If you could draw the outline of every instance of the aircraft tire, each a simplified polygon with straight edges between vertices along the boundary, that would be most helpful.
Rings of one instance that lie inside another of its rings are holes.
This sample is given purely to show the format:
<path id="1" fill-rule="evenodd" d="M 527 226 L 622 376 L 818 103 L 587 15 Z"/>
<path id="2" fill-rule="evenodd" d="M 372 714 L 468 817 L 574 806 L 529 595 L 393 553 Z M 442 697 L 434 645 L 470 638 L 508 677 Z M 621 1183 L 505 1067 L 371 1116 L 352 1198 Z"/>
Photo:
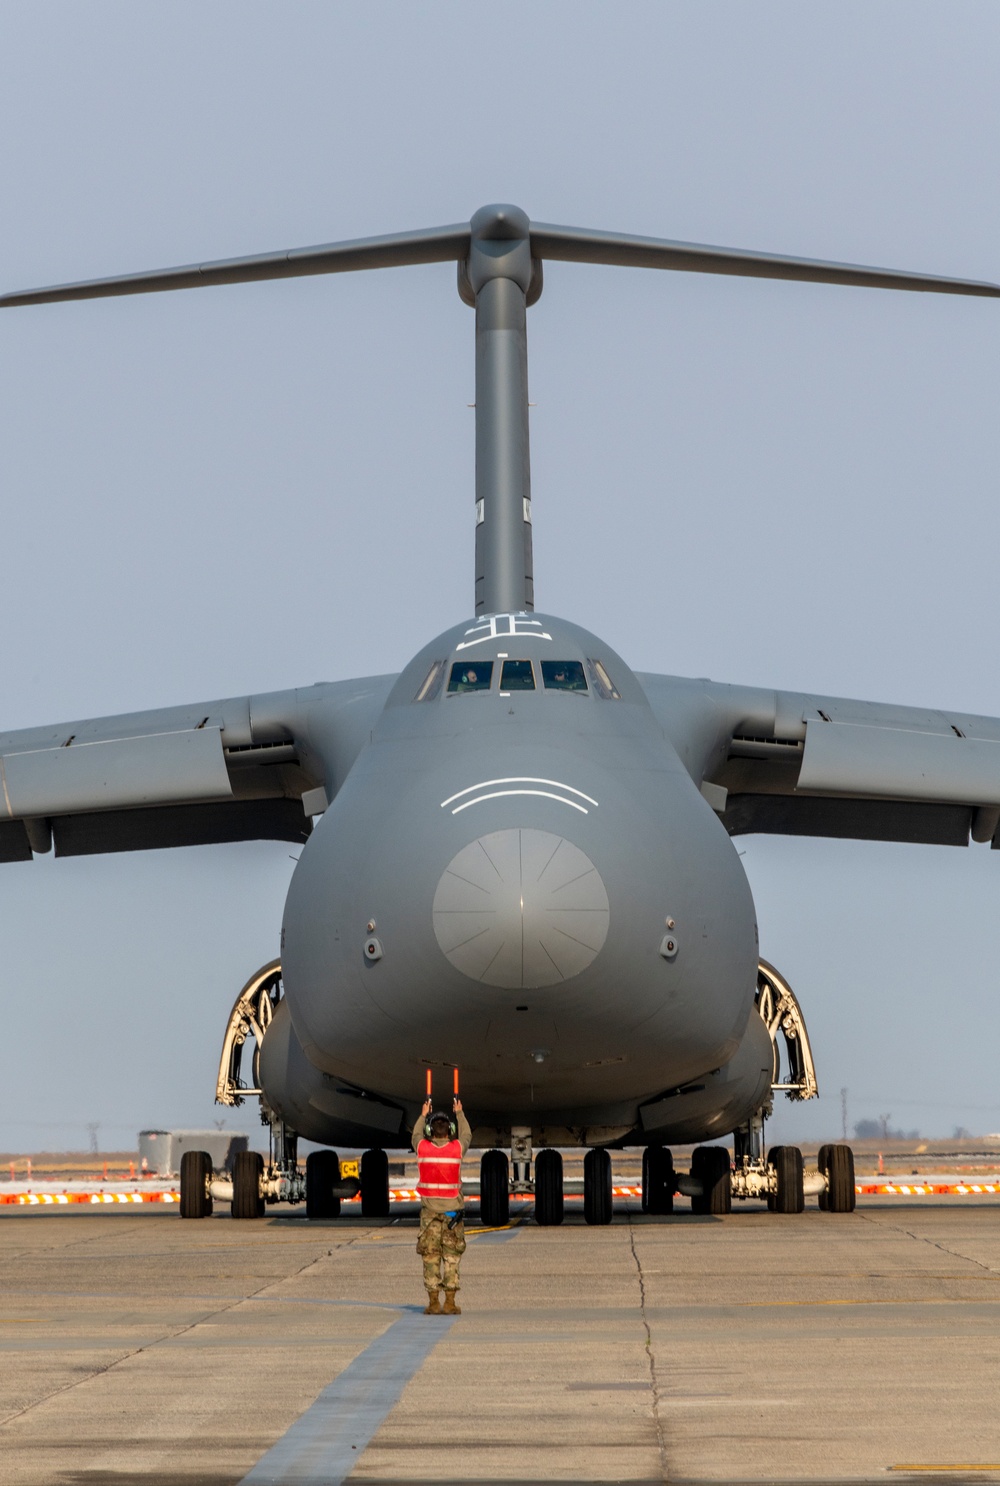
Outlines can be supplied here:
<path id="1" fill-rule="evenodd" d="M 595 1148 L 587 1152 L 584 1159 L 584 1218 L 588 1225 L 606 1225 L 611 1223 L 613 1205 L 612 1182 L 612 1167 L 610 1155 L 604 1148 Z"/>
<path id="2" fill-rule="evenodd" d="M 265 1204 L 260 1192 L 261 1179 L 263 1175 L 263 1158 L 258 1151 L 239 1151 L 234 1158 L 232 1177 L 233 1187 L 232 1216 L 237 1219 L 255 1219 L 264 1216 Z"/>
<path id="3" fill-rule="evenodd" d="M 819 1149 L 817 1159 L 818 1168 L 821 1174 L 828 1175 L 830 1154 L 833 1148 L 831 1144 L 824 1144 Z M 829 1188 L 827 1187 L 818 1194 L 818 1206 L 821 1211 L 829 1211 Z"/>
<path id="4" fill-rule="evenodd" d="M 828 1183 L 827 1190 L 820 1196 L 826 1198 L 825 1210 L 838 1213 L 854 1212 L 856 1205 L 856 1181 L 853 1151 L 849 1145 L 835 1144 L 823 1148 L 820 1153 L 820 1170 L 826 1174 Z M 826 1151 L 826 1166 L 822 1160 Z"/>
<path id="5" fill-rule="evenodd" d="M 644 1149 L 642 1163 L 642 1210 L 653 1215 L 665 1215 L 673 1212 L 673 1200 L 675 1188 L 675 1178 L 672 1154 L 668 1148 L 660 1146 L 649 1146 Z"/>
<path id="6" fill-rule="evenodd" d="M 340 1182 L 340 1165 L 337 1153 L 330 1150 L 322 1150 L 309 1153 L 306 1163 L 306 1217 L 312 1221 L 327 1221 L 337 1219 L 340 1214 L 340 1198 L 333 1194 L 333 1187 Z"/>
<path id="7" fill-rule="evenodd" d="M 480 1165 L 480 1220 L 485 1227 L 502 1227 L 510 1222 L 509 1163 L 506 1155 L 502 1150 L 492 1149 L 483 1154 Z"/>
<path id="8" fill-rule="evenodd" d="M 781 1213 L 801 1213 L 804 1209 L 803 1172 L 802 1154 L 799 1148 L 792 1146 L 781 1146 L 771 1153 L 777 1176 L 777 1187 L 774 1197 L 774 1211 Z"/>
<path id="9" fill-rule="evenodd" d="M 703 1189 L 702 1195 L 692 1198 L 692 1211 L 700 1214 L 725 1215 L 731 1212 L 731 1163 L 728 1148 L 719 1146 L 703 1146 L 695 1149 L 691 1163 L 691 1173 L 702 1181 Z"/>
<path id="10" fill-rule="evenodd" d="M 557 1226 L 564 1221 L 564 1192 L 563 1159 L 559 1151 L 552 1149 L 544 1149 L 538 1153 L 535 1163 L 535 1218 L 539 1226 Z"/>
<path id="11" fill-rule="evenodd" d="M 212 1174 L 211 1158 L 208 1152 L 191 1150 L 182 1154 L 180 1170 L 180 1218 L 203 1218 L 211 1216 L 213 1211 L 213 1201 L 207 1186 Z"/>
<path id="12" fill-rule="evenodd" d="M 388 1157 L 384 1150 L 373 1150 L 363 1152 L 360 1164 L 361 1213 L 363 1218 L 384 1218 L 389 1216 L 390 1208 Z"/>

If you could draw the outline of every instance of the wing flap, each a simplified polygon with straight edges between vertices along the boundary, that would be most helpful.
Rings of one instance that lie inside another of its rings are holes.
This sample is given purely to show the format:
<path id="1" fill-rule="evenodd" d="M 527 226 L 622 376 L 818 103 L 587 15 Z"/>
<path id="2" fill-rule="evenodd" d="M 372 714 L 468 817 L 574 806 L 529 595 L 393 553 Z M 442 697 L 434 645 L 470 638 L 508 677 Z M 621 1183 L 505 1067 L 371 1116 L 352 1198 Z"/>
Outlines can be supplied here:
<path id="1" fill-rule="evenodd" d="M 248 841 L 273 840 L 304 844 L 313 828 L 298 799 L 272 798 L 106 811 L 57 817 L 51 823 L 56 857 L 63 857 Z M 10 828 L 0 823 L 0 860 L 3 860 L 3 831 Z M 30 846 L 27 852 L 11 860 L 31 860 Z"/>
<path id="2" fill-rule="evenodd" d="M 0 821 L 0 863 L 33 860 L 33 854 L 24 824 L 19 821 Z"/>
<path id="3" fill-rule="evenodd" d="M 939 733 L 834 721 L 808 720 L 805 745 L 797 789 L 850 796 L 880 797 L 951 804 L 1000 806 L 1000 741 L 960 736 L 955 730 Z"/>
<path id="4" fill-rule="evenodd" d="M 3 812 L 10 818 L 43 817 L 208 799 L 226 799 L 233 795 L 218 726 L 200 728 L 11 753 L 0 759 Z"/>

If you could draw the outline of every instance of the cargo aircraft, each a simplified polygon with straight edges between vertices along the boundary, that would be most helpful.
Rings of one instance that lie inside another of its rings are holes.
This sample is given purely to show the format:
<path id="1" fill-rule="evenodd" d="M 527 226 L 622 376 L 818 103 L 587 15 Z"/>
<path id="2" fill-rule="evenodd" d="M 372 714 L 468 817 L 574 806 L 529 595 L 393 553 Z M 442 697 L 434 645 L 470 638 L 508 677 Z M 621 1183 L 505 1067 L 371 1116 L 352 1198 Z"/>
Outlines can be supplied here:
<path id="1" fill-rule="evenodd" d="M 247 1151 L 223 1181 L 204 1152 L 184 1155 L 181 1212 L 194 1219 L 229 1199 L 236 1217 L 258 1217 L 268 1202 L 305 1199 L 308 1216 L 329 1219 L 359 1186 L 366 1216 L 388 1212 L 388 1151 L 406 1147 L 430 1068 L 447 1091 L 457 1066 L 481 1159 L 478 1187 L 484 1221 L 505 1222 L 511 1193 L 533 1193 L 537 1222 L 559 1224 L 567 1188 L 561 1149 L 584 1146 L 583 1207 L 588 1223 L 612 1220 L 611 1149 L 642 1144 L 644 1210 L 669 1213 L 679 1192 L 700 1212 L 727 1212 L 735 1195 L 795 1213 L 810 1193 L 830 1212 L 854 1207 L 853 1155 L 846 1145 L 825 1146 L 808 1172 L 797 1147 L 764 1148 L 763 1127 L 776 1089 L 798 1099 L 816 1095 L 815 1063 L 793 989 L 760 955 L 754 904 L 733 838 L 752 832 L 1000 846 L 1000 719 L 636 672 L 598 636 L 534 607 L 525 312 L 541 295 L 545 260 L 998 297 L 992 284 L 536 223 L 513 205 L 489 205 L 457 225 L 8 294 L 3 307 L 439 262 L 457 264 L 458 294 L 475 312 L 476 425 L 474 609 L 391 674 L 0 734 L 0 861 L 19 862 L 51 849 L 61 856 L 263 838 L 302 844 L 285 905 L 279 956 L 242 988 L 226 1029 L 216 1098 L 231 1105 L 255 1094 L 271 1131 L 270 1159 Z M 359 1179 L 342 1175 L 334 1146 L 364 1148 Z M 698 1142 L 688 1172 L 674 1170 L 670 1144 Z M 320 1144 L 299 1173 L 298 1136 Z"/>

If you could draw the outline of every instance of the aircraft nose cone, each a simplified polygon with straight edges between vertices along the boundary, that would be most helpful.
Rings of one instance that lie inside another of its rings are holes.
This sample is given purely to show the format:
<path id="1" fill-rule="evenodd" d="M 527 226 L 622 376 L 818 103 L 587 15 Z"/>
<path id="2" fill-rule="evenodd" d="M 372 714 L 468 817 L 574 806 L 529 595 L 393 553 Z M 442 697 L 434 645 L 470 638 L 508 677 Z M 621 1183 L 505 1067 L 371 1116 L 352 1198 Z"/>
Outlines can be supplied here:
<path id="1" fill-rule="evenodd" d="M 477 839 L 458 852 L 440 877 L 433 904 L 433 923 L 437 941 L 450 963 L 469 978 L 486 984 L 509 988 L 537 988 L 570 979 L 590 966 L 605 942 L 609 924 L 609 901 L 605 886 L 594 864 L 581 849 L 560 836 L 530 827 L 501 830 Z"/>

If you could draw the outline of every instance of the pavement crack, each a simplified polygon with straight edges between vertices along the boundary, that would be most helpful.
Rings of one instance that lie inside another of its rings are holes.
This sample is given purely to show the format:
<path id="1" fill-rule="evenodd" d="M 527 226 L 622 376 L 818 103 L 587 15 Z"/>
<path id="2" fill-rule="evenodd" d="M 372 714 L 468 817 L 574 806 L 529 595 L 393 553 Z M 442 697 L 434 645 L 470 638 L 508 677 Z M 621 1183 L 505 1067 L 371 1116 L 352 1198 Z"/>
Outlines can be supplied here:
<path id="1" fill-rule="evenodd" d="M 629 1239 L 632 1257 L 636 1267 L 639 1288 L 640 1310 L 640 1320 L 645 1332 L 645 1346 L 650 1375 L 650 1383 L 653 1401 L 653 1417 L 655 1425 L 662 1480 L 668 1481 L 666 1445 L 661 1408 L 662 1393 L 659 1381 L 651 1328 L 647 1312 L 645 1276 L 636 1246 L 634 1226 L 629 1212 L 627 1216 Z"/>
<path id="2" fill-rule="evenodd" d="M 887 1223 L 878 1219 L 872 1215 L 864 1214 L 864 1218 L 875 1226 L 886 1227 L 903 1234 L 917 1242 L 922 1243 L 934 1248 L 943 1253 L 975 1266 L 989 1274 L 993 1275 L 997 1273 L 994 1267 L 970 1256 L 959 1252 L 936 1240 L 925 1235 L 913 1231 L 899 1223 Z"/>

